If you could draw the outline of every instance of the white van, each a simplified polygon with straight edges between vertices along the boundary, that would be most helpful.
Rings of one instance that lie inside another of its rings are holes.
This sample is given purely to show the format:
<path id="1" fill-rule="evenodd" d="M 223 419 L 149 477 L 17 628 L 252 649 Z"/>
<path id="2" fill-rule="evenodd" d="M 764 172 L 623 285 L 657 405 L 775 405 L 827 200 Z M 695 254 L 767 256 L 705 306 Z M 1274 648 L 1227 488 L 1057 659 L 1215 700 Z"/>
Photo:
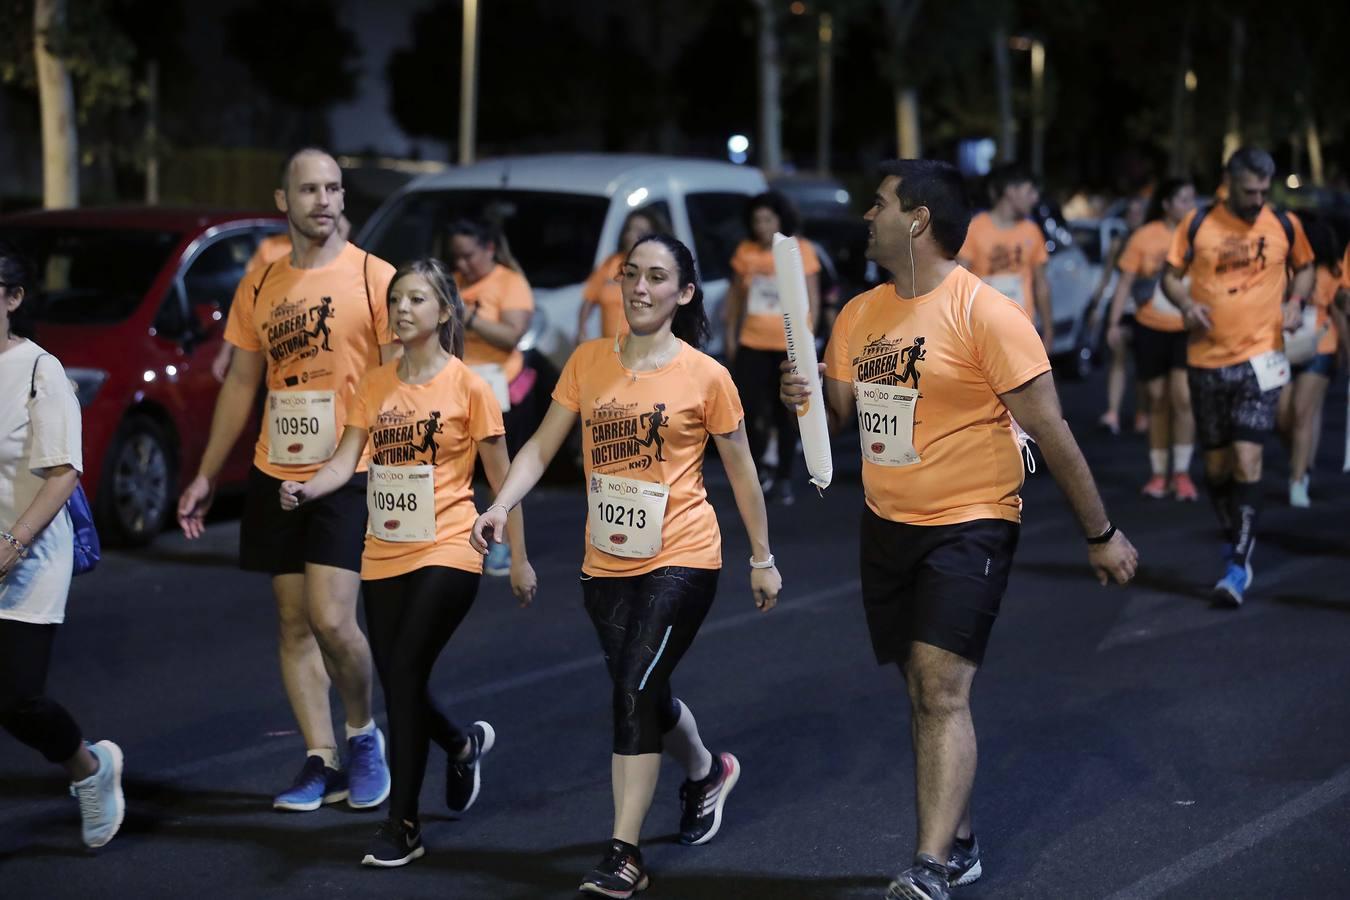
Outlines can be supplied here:
<path id="1" fill-rule="evenodd" d="M 675 235 L 694 251 L 703 281 L 705 305 L 714 330 L 708 353 L 720 352 L 722 341 L 719 311 L 728 286 L 729 262 L 738 243 L 745 237 L 744 214 L 747 199 L 767 189 L 760 170 L 715 161 L 653 156 L 593 154 L 556 154 L 498 158 L 419 177 L 385 201 L 361 230 L 357 244 L 394 264 L 430 254 L 448 260 L 447 228 L 458 217 L 489 219 L 499 222 L 534 291 L 536 312 L 520 349 L 535 351 L 558 372 L 574 348 L 583 282 L 600 262 L 616 251 L 622 222 L 631 210 L 646 208 L 660 212 L 672 225 Z"/>

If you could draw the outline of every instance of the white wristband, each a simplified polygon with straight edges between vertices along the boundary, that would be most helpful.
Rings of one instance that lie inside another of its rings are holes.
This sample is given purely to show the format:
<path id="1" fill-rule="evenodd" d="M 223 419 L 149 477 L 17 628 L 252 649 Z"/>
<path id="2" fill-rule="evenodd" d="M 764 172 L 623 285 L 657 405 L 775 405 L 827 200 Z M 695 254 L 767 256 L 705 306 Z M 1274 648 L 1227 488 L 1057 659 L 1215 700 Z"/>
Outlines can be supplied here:
<path id="1" fill-rule="evenodd" d="M 749 561 L 750 567 L 754 569 L 766 569 L 773 568 L 775 564 L 775 559 L 771 553 L 765 561 L 756 561 L 752 556 Z"/>

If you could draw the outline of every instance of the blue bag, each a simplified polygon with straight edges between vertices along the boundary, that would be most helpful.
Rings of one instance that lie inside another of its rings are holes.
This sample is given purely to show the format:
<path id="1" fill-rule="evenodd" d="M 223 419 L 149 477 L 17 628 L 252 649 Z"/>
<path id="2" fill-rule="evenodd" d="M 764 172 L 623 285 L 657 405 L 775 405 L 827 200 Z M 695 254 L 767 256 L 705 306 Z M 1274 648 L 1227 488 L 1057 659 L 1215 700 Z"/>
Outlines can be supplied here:
<path id="1" fill-rule="evenodd" d="M 101 559 L 101 547 L 88 499 L 81 485 L 77 482 L 74 492 L 64 505 L 71 519 L 73 528 L 73 575 L 81 575 L 93 570 Z M 30 386 L 30 400 L 36 397 L 35 378 L 40 355 L 35 361 Z"/>

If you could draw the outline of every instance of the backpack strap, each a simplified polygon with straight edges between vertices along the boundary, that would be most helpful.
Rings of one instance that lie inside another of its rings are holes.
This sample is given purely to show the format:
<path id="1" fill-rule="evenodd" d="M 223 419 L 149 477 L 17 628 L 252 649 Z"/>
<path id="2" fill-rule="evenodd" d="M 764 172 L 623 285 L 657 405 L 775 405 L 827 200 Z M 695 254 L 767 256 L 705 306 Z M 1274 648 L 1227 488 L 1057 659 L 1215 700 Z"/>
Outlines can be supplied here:
<path id="1" fill-rule="evenodd" d="M 36 376 L 39 363 L 41 359 L 52 354 L 42 353 L 35 359 L 30 380 L 30 387 L 29 400 L 36 398 Z"/>
<path id="2" fill-rule="evenodd" d="M 376 312 L 368 274 L 369 264 L 371 254 L 366 250 L 363 262 L 363 282 L 365 290 L 368 308 L 371 318 L 372 329 L 375 339 L 377 365 L 380 359 L 380 349 L 382 345 L 381 336 L 376 325 Z"/>
<path id="3" fill-rule="evenodd" d="M 256 311 L 256 306 L 261 290 L 261 289 L 276 261 L 275 260 L 266 266 L 262 276 L 254 287 L 254 294 L 253 298 L 254 308 Z"/>
<path id="4" fill-rule="evenodd" d="M 1271 210 L 1280 224 L 1286 238 L 1290 253 L 1292 253 L 1295 241 L 1295 233 L 1293 223 L 1287 211 L 1272 206 Z"/>
<path id="5" fill-rule="evenodd" d="M 1198 208 L 1187 231 L 1187 250 L 1183 258 L 1187 268 L 1193 260 L 1195 253 L 1195 241 L 1199 228 L 1213 207 L 1209 206 Z"/>

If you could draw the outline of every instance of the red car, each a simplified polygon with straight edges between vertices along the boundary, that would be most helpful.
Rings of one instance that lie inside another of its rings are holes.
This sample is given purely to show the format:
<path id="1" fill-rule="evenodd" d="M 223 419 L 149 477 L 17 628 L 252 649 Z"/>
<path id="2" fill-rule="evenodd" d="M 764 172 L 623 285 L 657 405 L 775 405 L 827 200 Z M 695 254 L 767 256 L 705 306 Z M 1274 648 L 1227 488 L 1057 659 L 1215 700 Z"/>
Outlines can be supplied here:
<path id="1" fill-rule="evenodd" d="M 237 285 L 261 238 L 286 230 L 284 220 L 274 214 L 134 208 L 32 212 L 0 217 L 0 238 L 26 253 L 36 266 L 36 293 L 25 304 L 36 321 L 36 341 L 61 360 L 77 391 L 83 411 L 85 472 L 82 477 L 104 539 L 125 545 L 146 544 L 173 519 L 180 489 L 196 472 L 208 436 L 219 385 L 209 369 L 222 344 L 224 320 Z M 221 477 L 221 487 L 244 482 L 250 466 L 258 423 L 253 421 L 239 440 Z"/>

